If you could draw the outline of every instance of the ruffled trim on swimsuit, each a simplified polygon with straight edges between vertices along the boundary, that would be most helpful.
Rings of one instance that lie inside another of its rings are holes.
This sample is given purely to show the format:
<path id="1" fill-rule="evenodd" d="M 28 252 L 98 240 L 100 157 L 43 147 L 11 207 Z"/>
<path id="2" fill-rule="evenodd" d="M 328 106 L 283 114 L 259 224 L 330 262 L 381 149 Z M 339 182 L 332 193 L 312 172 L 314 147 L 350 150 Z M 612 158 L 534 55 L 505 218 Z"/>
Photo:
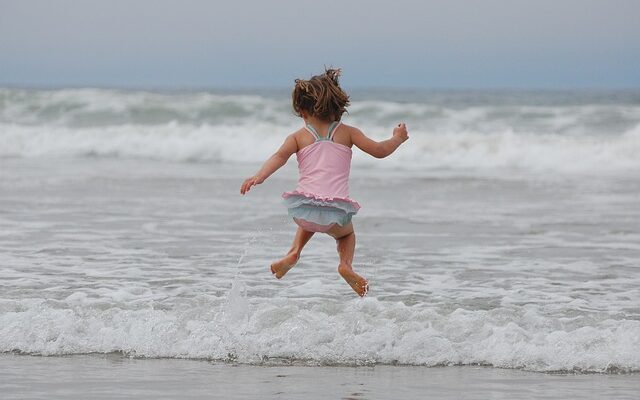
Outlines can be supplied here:
<path id="1" fill-rule="evenodd" d="M 296 191 L 292 191 L 290 192 L 283 192 L 282 197 L 286 200 L 290 198 L 304 198 L 310 202 L 306 204 L 313 204 L 321 206 L 331 206 L 345 209 L 345 211 L 352 211 L 354 214 L 361 208 L 358 202 L 349 198 L 325 196 L 320 196 L 315 194 Z"/>
<path id="2" fill-rule="evenodd" d="M 349 223 L 360 207 L 358 203 L 350 199 L 327 197 L 318 196 L 296 192 L 285 192 L 283 195 L 285 205 L 291 217 L 311 222 L 315 224 L 327 226 L 333 224 L 337 224 L 343 226 Z"/>

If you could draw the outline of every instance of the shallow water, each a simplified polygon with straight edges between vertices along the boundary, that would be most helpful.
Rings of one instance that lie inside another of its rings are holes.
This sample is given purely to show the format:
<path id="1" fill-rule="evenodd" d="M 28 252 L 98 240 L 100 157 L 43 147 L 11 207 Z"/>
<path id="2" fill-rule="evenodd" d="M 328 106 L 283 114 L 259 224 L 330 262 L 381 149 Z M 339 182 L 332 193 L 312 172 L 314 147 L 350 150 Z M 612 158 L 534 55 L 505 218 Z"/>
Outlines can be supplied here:
<path id="1" fill-rule="evenodd" d="M 257 168 L 256 164 L 176 163 L 136 159 L 84 158 L 7 158 L 0 160 L 0 351 L 49 355 L 122 352 L 136 356 L 190 358 L 273 365 L 296 362 L 313 365 L 439 365 L 480 364 L 537 371 L 640 372 L 640 182 L 633 173 L 595 176 L 572 174 L 437 172 L 353 168 L 351 194 L 364 206 L 354 220 L 358 239 L 355 268 L 371 281 L 371 293 L 360 300 L 338 276 L 335 243 L 326 236 L 313 237 L 300 262 L 281 282 L 272 278 L 267 265 L 287 250 L 295 230 L 278 196 L 296 183 L 294 163 L 244 198 L 238 194 L 240 182 Z"/>
<path id="2" fill-rule="evenodd" d="M 396 365 L 411 378 L 407 385 L 418 384 L 422 374 L 462 374 L 472 379 L 473 369 L 425 369 L 412 366 L 483 365 L 510 369 L 508 381 L 523 371 L 596 372 L 585 380 L 600 383 L 622 371 L 632 383 L 640 369 L 640 100 L 639 91 L 355 91 L 345 123 L 356 125 L 375 139 L 385 139 L 400 120 L 408 123 L 411 139 L 388 159 L 376 160 L 355 150 L 350 193 L 363 207 L 354 220 L 357 234 L 355 269 L 371 281 L 371 293 L 360 300 L 337 273 L 335 243 L 328 237 L 315 235 L 297 266 L 280 282 L 271 276 L 268 265 L 288 250 L 295 228 L 281 203 L 280 194 L 295 187 L 295 161 L 243 198 L 238 187 L 301 121 L 292 115 L 288 93 L 277 91 L 235 92 L 160 92 L 89 89 L 28 90 L 0 88 L 0 350 L 3 361 L 72 374 L 85 359 L 65 356 L 88 353 L 210 360 L 228 375 L 233 365 L 282 367 L 293 364 L 305 371 L 346 371 L 335 366 L 364 366 L 354 374 L 366 373 L 371 366 Z M 148 363 L 158 379 L 167 360 Z M 12 353 L 56 356 L 52 358 L 14 357 Z M 93 364 L 98 374 L 110 368 Z M 492 375 L 503 370 L 482 368 Z"/>

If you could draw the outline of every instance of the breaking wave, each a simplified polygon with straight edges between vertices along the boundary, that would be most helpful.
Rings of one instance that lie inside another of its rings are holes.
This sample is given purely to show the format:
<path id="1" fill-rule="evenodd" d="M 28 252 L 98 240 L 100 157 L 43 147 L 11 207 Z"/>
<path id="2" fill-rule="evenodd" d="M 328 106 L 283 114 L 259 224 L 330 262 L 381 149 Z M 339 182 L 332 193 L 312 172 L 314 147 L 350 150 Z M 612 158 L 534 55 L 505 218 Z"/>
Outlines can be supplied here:
<path id="1" fill-rule="evenodd" d="M 558 371 L 594 372 L 640 372 L 640 321 L 590 317 L 566 318 L 547 317 L 534 305 L 515 309 L 500 307 L 490 310 L 468 310 L 460 308 L 446 312 L 423 306 L 410 306 L 400 302 L 381 302 L 374 298 L 356 299 L 344 303 L 316 302 L 279 298 L 252 301 L 243 295 L 244 285 L 236 281 L 227 296 L 215 305 L 204 299 L 196 299 L 199 304 L 182 309 L 135 305 L 130 300 L 145 294 L 123 292 L 109 301 L 93 299 L 78 291 L 61 301 L 45 300 L 17 300 L 13 305 L 5 300 L 0 318 L 0 351 L 47 355 L 122 352 L 131 356 L 206 359 L 254 364 L 285 363 L 297 362 L 316 365 L 396 364 L 433 366 L 448 365 L 485 365 L 545 372 Z"/>
<path id="2" fill-rule="evenodd" d="M 172 93 L 134 92 L 99 89 L 28 90 L 0 89 L 0 157 L 84 157 L 88 156 L 142 158 L 173 161 L 232 162 L 262 162 L 277 148 L 288 134 L 299 127 L 300 121 L 292 114 L 287 95 L 218 94 L 206 92 Z M 378 168 L 433 169 L 519 169 L 537 171 L 582 172 L 640 170 L 640 105 L 632 98 L 628 102 L 596 104 L 569 103 L 559 104 L 550 93 L 547 104 L 489 104 L 430 100 L 406 102 L 365 99 L 353 103 L 344 121 L 362 128 L 367 134 L 378 140 L 389 137 L 393 126 L 399 121 L 406 121 L 410 129 L 410 142 L 383 163 L 375 162 Z M 356 151 L 356 165 L 373 165 L 374 161 Z"/>

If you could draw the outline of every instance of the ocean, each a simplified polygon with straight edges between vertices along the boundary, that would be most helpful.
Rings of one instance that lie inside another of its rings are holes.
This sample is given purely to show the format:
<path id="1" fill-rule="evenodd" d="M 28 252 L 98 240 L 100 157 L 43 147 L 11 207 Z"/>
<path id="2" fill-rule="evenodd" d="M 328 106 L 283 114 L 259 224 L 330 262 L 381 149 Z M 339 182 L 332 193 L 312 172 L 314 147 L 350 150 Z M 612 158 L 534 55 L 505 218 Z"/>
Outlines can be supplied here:
<path id="1" fill-rule="evenodd" d="M 375 159 L 354 148 L 349 194 L 363 206 L 354 220 L 357 242 L 354 269 L 370 281 L 371 291 L 359 299 L 337 273 L 335 242 L 327 236 L 314 235 L 298 264 L 280 281 L 271 276 L 269 264 L 287 252 L 296 229 L 281 201 L 281 193 L 296 186 L 296 158 L 246 196 L 239 195 L 241 181 L 254 173 L 302 121 L 292 113 L 288 89 L 156 91 L 87 88 L 45 89 L 0 88 L 0 365 L 0 389 L 12 399 L 45 386 L 54 372 L 71 381 L 89 368 L 104 372 L 118 368 L 153 377 L 165 393 L 167 368 L 191 376 L 198 367 L 225 375 L 223 383 L 236 373 L 247 378 L 259 398 L 323 398 L 319 390 L 335 379 L 361 379 L 363 387 L 396 380 L 403 382 L 404 398 L 422 398 L 427 380 L 450 382 L 445 396 L 461 399 L 459 381 L 475 380 L 484 399 L 492 392 L 490 382 L 531 380 L 532 396 L 543 385 L 549 397 L 583 394 L 601 398 L 632 398 L 640 389 L 640 90 L 527 91 L 523 90 L 419 90 L 353 89 L 345 123 L 357 126 L 375 140 L 387 139 L 396 123 L 406 122 L 411 138 L 387 159 Z M 258 382 L 271 370 L 275 376 L 302 376 L 290 391 L 260 392 Z M 345 398 L 386 398 L 394 393 L 350 389 Z M 520 398 L 522 385 L 513 383 L 491 398 Z M 605 382 L 609 392 L 584 391 L 584 382 Z M 70 398 L 70 393 L 42 390 L 42 398 Z M 80 399 L 92 390 L 83 383 Z"/>

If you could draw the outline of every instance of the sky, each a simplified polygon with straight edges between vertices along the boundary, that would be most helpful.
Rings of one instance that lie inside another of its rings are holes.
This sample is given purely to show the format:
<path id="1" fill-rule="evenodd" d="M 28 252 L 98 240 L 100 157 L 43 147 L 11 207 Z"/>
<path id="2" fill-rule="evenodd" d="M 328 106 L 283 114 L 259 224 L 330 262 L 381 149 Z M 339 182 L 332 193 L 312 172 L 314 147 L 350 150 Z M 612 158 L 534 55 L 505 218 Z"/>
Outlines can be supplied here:
<path id="1" fill-rule="evenodd" d="M 32 87 L 91 86 L 146 88 L 230 88 L 289 87 L 295 78 L 305 78 L 321 72 L 325 66 L 342 67 L 344 84 L 354 87 L 412 88 L 640 88 L 640 0 L 340 0 L 307 1 L 303 0 L 102 0 L 0 0 L 0 86 Z"/>

